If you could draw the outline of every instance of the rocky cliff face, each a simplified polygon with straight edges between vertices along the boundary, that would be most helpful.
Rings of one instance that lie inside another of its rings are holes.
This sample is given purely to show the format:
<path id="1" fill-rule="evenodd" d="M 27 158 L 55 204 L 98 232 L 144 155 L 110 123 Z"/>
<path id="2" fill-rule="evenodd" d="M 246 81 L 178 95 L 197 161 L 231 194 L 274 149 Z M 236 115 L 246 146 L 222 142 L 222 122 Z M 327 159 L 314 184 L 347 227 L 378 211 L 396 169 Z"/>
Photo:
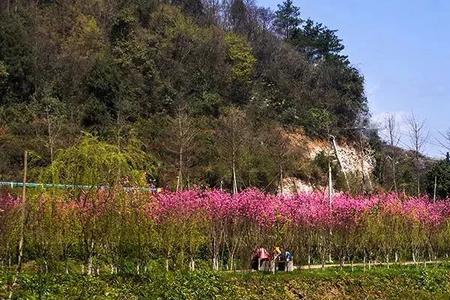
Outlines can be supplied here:
<path id="1" fill-rule="evenodd" d="M 375 167 L 374 151 L 366 146 L 362 147 L 358 145 L 352 145 L 345 143 L 336 141 L 336 152 L 331 141 L 321 140 L 313 140 L 301 134 L 294 134 L 289 136 L 292 144 L 295 147 L 302 147 L 306 153 L 306 157 L 311 160 L 314 160 L 321 152 L 326 153 L 330 156 L 334 157 L 339 156 L 335 159 L 342 165 L 342 171 L 349 175 L 351 174 L 358 177 L 362 177 L 363 173 L 366 178 L 370 178 L 370 175 Z M 314 187 L 312 183 L 305 182 L 297 178 L 285 178 L 283 184 L 283 193 L 287 194 L 299 192 L 311 192 L 315 190 L 326 190 L 327 186 L 316 186 Z"/>

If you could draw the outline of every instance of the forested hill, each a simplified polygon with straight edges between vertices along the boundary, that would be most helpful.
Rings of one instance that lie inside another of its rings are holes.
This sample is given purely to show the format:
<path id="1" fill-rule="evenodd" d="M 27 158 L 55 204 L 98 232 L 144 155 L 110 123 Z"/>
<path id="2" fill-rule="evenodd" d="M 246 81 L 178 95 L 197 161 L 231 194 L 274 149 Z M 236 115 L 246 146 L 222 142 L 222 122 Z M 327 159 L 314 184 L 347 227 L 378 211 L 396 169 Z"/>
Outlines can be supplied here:
<path id="1" fill-rule="evenodd" d="M 314 137 L 327 137 L 328 133 L 351 140 L 354 132 L 347 129 L 365 125 L 368 117 L 368 108 L 364 90 L 364 78 L 343 53 L 344 46 L 336 31 L 312 20 L 303 19 L 300 9 L 287 0 L 274 12 L 240 0 L 209 1 L 195 0 L 177 0 L 170 2 L 151 0 L 99 0 L 22 1 L 7 0 L 0 3 L 0 179 L 15 179 L 19 178 L 24 148 L 32 151 L 34 166 L 46 166 L 53 160 L 59 149 L 68 148 L 88 133 L 120 147 L 138 139 L 158 163 L 158 170 L 154 174 L 160 185 L 174 185 L 178 175 L 182 185 L 204 184 L 210 186 L 231 185 L 231 166 L 235 167 L 240 187 L 255 186 L 274 190 L 281 169 L 288 176 L 310 176 L 314 171 L 299 170 L 293 162 L 301 156 L 286 150 L 285 132 L 301 132 Z"/>

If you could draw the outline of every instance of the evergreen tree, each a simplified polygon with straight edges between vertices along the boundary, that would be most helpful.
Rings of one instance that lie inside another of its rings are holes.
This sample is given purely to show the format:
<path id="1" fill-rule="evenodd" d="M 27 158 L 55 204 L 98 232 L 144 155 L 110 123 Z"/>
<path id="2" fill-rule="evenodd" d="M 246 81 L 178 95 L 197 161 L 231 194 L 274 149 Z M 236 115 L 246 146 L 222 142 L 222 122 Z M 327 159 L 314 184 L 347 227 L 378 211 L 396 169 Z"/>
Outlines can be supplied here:
<path id="1" fill-rule="evenodd" d="M 348 58 L 340 53 L 345 49 L 341 39 L 336 34 L 337 30 L 332 30 L 320 23 L 316 23 L 309 18 L 302 27 L 303 28 L 295 30 L 290 42 L 301 52 L 305 53 L 310 60 L 314 62 L 323 59 L 337 59 L 341 61 L 346 61 Z"/>
<path id="2" fill-rule="evenodd" d="M 274 23 L 276 29 L 278 33 L 282 35 L 286 40 L 290 39 L 293 33 L 302 22 L 300 18 L 300 10 L 298 7 L 294 6 L 292 0 L 285 0 L 283 3 L 278 5 L 278 9 L 275 13 L 276 17 Z"/>

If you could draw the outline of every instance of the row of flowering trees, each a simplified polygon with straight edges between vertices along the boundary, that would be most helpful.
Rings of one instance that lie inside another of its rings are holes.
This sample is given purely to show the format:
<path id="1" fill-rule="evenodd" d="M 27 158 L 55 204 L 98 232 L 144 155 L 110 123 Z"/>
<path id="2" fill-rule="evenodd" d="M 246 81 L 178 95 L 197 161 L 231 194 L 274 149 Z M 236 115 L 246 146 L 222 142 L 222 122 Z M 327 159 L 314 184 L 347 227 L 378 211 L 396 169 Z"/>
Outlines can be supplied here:
<path id="1" fill-rule="evenodd" d="M 324 263 L 330 259 L 343 263 L 378 261 L 389 262 L 411 260 L 415 261 L 446 258 L 450 250 L 450 201 L 433 202 L 426 198 L 406 198 L 393 194 L 358 197 L 335 195 L 330 202 L 327 196 L 320 193 L 301 194 L 294 196 L 280 196 L 267 194 L 255 189 L 246 190 L 234 195 L 217 190 L 193 190 L 155 194 L 116 188 L 85 191 L 33 191 L 28 193 L 24 234 L 24 260 L 38 263 L 42 270 L 57 267 L 68 272 L 73 264 L 81 265 L 84 272 L 91 274 L 106 268 L 113 273 L 131 265 L 138 274 L 156 262 L 168 269 L 194 269 L 199 262 L 214 269 L 247 268 L 253 249 L 262 246 L 268 248 L 279 246 L 294 253 L 296 262 L 301 264 Z M 13 265 L 17 259 L 17 245 L 19 241 L 19 227 L 18 216 L 22 207 L 21 199 L 4 190 L 0 198 L 0 259 L 3 265 Z"/>

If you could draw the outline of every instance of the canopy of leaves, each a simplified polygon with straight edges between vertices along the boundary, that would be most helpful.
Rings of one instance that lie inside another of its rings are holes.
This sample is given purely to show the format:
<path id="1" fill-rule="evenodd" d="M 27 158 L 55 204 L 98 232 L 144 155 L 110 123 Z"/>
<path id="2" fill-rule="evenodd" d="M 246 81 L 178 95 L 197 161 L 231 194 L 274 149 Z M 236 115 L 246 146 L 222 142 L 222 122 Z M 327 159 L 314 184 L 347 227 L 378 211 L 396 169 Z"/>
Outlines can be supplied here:
<path id="1" fill-rule="evenodd" d="M 286 39 L 290 38 L 293 32 L 302 22 L 300 18 L 300 10 L 298 7 L 294 6 L 292 0 L 285 0 L 282 4 L 278 4 L 278 9 L 275 14 L 276 14 L 276 18 L 274 24 L 280 34 L 281 33 Z"/>
<path id="2" fill-rule="evenodd" d="M 225 42 L 227 46 L 227 51 L 229 61 L 230 60 L 232 68 L 231 69 L 232 79 L 239 81 L 246 81 L 250 80 L 253 73 L 256 60 L 252 53 L 252 49 L 244 39 L 238 35 L 233 33 L 230 33 L 225 35 Z"/>
<path id="3" fill-rule="evenodd" d="M 123 184 L 140 185 L 145 184 L 146 174 L 154 172 L 156 166 L 155 161 L 141 150 L 137 144 L 132 142 L 122 149 L 114 145 L 103 142 L 89 135 L 85 135 L 78 144 L 58 152 L 54 161 L 43 173 L 44 180 L 50 178 L 52 183 L 67 184 L 78 184 L 92 186 L 100 186 L 104 185 L 113 186 L 117 184 Z"/>

